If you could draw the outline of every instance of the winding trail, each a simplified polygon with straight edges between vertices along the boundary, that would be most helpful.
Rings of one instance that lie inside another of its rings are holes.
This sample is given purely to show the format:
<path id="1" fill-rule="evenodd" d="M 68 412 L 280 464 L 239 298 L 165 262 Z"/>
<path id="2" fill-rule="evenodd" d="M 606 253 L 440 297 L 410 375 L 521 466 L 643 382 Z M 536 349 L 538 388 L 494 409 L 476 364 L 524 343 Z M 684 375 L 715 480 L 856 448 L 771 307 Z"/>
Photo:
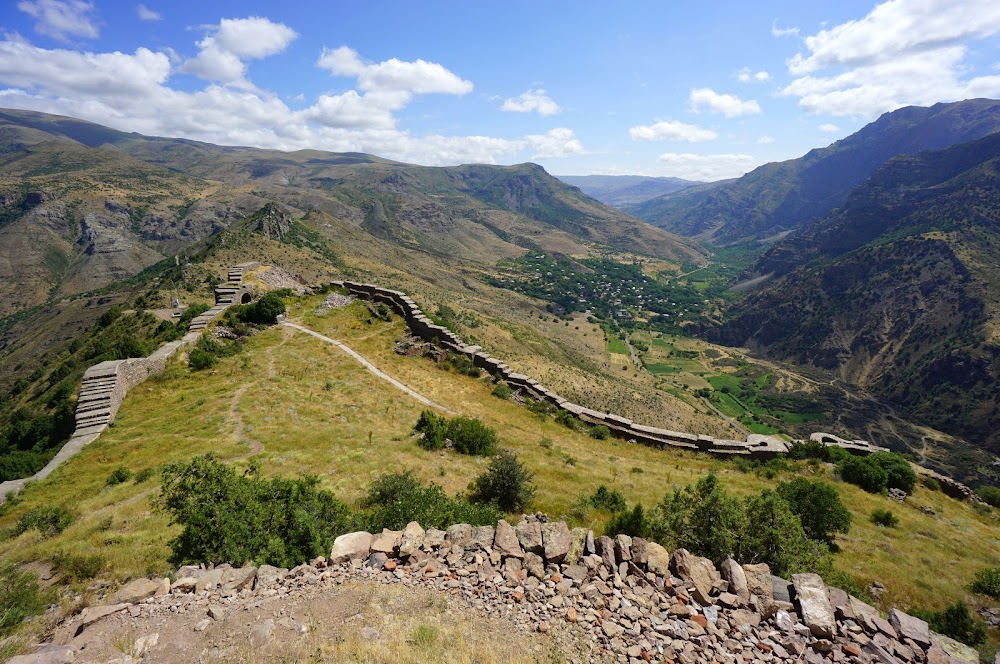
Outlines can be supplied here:
<path id="1" fill-rule="evenodd" d="M 286 321 L 282 321 L 281 325 L 303 332 L 338 347 L 361 364 L 372 373 L 381 378 L 425 405 L 438 409 L 450 415 L 457 415 L 459 414 L 425 397 L 409 387 L 385 373 L 361 355 L 342 342 L 325 336 L 306 327 Z"/>

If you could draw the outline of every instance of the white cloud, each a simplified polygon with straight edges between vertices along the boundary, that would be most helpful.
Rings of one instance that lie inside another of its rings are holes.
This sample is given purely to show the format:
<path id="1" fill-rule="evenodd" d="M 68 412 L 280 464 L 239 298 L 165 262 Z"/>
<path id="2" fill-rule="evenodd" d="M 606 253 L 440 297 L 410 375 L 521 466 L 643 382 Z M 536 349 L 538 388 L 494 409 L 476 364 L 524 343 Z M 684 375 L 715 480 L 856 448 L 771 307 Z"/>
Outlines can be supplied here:
<path id="1" fill-rule="evenodd" d="M 691 110 L 697 113 L 703 110 L 707 110 L 714 113 L 722 114 L 726 117 L 731 118 L 749 114 L 757 114 L 761 112 L 759 104 L 754 100 L 745 101 L 734 95 L 717 93 L 710 88 L 698 88 L 691 91 L 690 96 Z"/>
<path id="2" fill-rule="evenodd" d="M 218 26 L 213 26 L 210 34 L 196 44 L 201 48 L 199 54 L 182 65 L 181 70 L 211 81 L 245 85 L 245 60 L 262 58 L 282 52 L 299 35 L 288 26 L 260 17 L 250 17 L 243 19 L 222 19 Z"/>
<path id="3" fill-rule="evenodd" d="M 712 181 L 722 179 L 738 177 L 751 170 L 755 165 L 755 161 L 752 156 L 745 154 L 723 154 L 701 155 L 689 153 L 666 153 L 657 158 L 657 162 L 664 165 L 660 170 L 661 175 L 677 177 L 694 180 Z"/>
<path id="4" fill-rule="evenodd" d="M 137 14 L 140 20 L 152 22 L 163 20 L 161 14 L 147 7 L 143 4 L 139 4 L 137 7 Z"/>
<path id="5" fill-rule="evenodd" d="M 23 0 L 17 4 L 18 9 L 28 14 L 36 19 L 35 32 L 66 42 L 75 37 L 95 39 L 99 36 L 99 30 L 91 15 L 94 10 L 94 4 L 82 0 Z"/>
<path id="6" fill-rule="evenodd" d="M 772 23 L 771 34 L 775 37 L 798 37 L 800 33 L 799 27 L 783 28 L 778 27 L 776 18 Z"/>
<path id="7" fill-rule="evenodd" d="M 772 144 L 776 141 L 774 137 L 767 135 L 765 135 L 758 138 L 756 142 L 758 144 Z"/>
<path id="8" fill-rule="evenodd" d="M 632 140 L 643 141 L 655 141 L 672 140 L 692 142 L 700 142 L 713 140 L 718 137 L 718 133 L 712 130 L 703 128 L 696 125 L 688 124 L 676 121 L 661 121 L 649 126 L 635 126 L 629 129 L 629 133 Z"/>
<path id="9" fill-rule="evenodd" d="M 537 112 L 541 115 L 546 116 L 558 114 L 561 110 L 557 103 L 549 97 L 544 89 L 529 90 L 514 98 L 508 98 L 504 102 L 500 110 L 511 112 Z"/>
<path id="10" fill-rule="evenodd" d="M 890 0 L 877 6 L 866 16 L 821 31 L 804 39 L 805 53 L 799 52 L 787 61 L 789 72 L 798 77 L 779 92 L 784 95 L 799 97 L 799 105 L 809 112 L 870 118 L 909 104 L 925 105 L 977 96 L 993 96 L 1000 93 L 1000 75 L 970 76 L 972 70 L 965 62 L 969 41 L 1000 34 L 1000 4 L 990 0 L 968 0 L 957 3 L 950 0 Z"/>
<path id="11" fill-rule="evenodd" d="M 385 88 L 322 95 L 303 110 L 292 110 L 278 95 L 251 85 L 208 84 L 202 89 L 188 92 L 167 85 L 178 64 L 168 53 L 139 48 L 133 53 L 89 53 L 63 49 L 43 49 L 18 38 L 0 39 L 0 107 L 29 109 L 78 117 L 123 130 L 152 135 L 180 137 L 226 145 L 245 145 L 286 150 L 312 149 L 367 152 L 402 161 L 433 165 L 447 165 L 472 162 L 493 163 L 565 157 L 586 153 L 584 147 L 571 129 L 557 128 L 541 134 L 516 137 L 414 135 L 397 127 L 393 112 L 406 104 L 413 95 L 383 69 L 366 78 L 366 86 L 384 82 Z M 438 83 L 411 80 L 410 90 L 440 89 L 443 78 L 437 76 Z M 240 55 L 273 51 L 280 44 L 272 41 L 269 47 L 256 51 L 240 50 Z"/>
<path id="12" fill-rule="evenodd" d="M 753 81 L 766 82 L 772 79 L 770 73 L 764 70 L 753 72 L 748 68 L 744 66 L 737 74 L 737 79 L 741 82 L 747 83 Z"/>
<path id="13" fill-rule="evenodd" d="M 419 59 L 412 62 L 406 62 L 393 58 L 380 63 L 370 64 L 364 63 L 357 52 L 345 45 L 336 49 L 324 49 L 317 63 L 321 67 L 338 76 L 356 77 L 359 88 L 366 91 L 403 92 L 411 94 L 428 94 L 435 93 L 463 95 L 473 91 L 473 85 L 470 81 L 464 80 L 441 65 Z"/>
<path id="14" fill-rule="evenodd" d="M 835 133 L 840 131 L 840 129 L 837 125 L 830 123 L 825 123 L 818 126 L 819 130 L 825 133 Z"/>

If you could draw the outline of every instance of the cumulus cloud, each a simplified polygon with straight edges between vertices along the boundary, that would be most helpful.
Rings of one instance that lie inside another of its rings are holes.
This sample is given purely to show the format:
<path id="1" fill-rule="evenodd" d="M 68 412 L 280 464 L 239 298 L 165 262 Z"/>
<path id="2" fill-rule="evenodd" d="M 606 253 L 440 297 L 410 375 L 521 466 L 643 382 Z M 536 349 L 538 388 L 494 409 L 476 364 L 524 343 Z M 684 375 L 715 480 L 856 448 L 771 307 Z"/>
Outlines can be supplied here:
<path id="1" fill-rule="evenodd" d="M 757 139 L 756 143 L 761 144 L 772 144 L 776 141 L 774 137 L 768 135 L 764 135 Z"/>
<path id="2" fill-rule="evenodd" d="M 226 83 L 245 83 L 245 60 L 258 59 L 282 52 L 298 36 L 296 32 L 282 23 L 276 23 L 260 16 L 241 19 L 222 19 L 218 26 L 213 26 L 209 35 L 197 43 L 200 49 L 198 55 L 182 65 L 181 70 L 211 81 Z"/>
<path id="3" fill-rule="evenodd" d="M 368 152 L 397 160 L 431 165 L 559 158 L 586 152 L 571 128 L 557 128 L 541 134 L 516 137 L 416 135 L 398 128 L 392 113 L 408 101 L 413 90 L 472 88 L 444 84 L 449 77 L 431 76 L 437 83 L 410 80 L 405 87 L 395 74 L 407 67 L 372 72 L 361 85 L 361 76 L 371 64 L 358 69 L 359 85 L 367 90 L 323 95 L 302 110 L 293 110 L 274 93 L 253 86 L 210 82 L 201 90 L 187 91 L 167 85 L 178 64 L 168 53 L 139 48 L 132 53 L 93 53 L 64 49 L 43 49 L 20 39 L 0 40 L 0 107 L 21 108 L 74 116 L 117 128 L 149 135 L 174 136 L 226 145 L 245 145 L 286 150 L 309 149 Z M 282 47 L 282 39 L 241 46 L 228 42 L 234 32 L 221 29 L 210 36 L 237 59 L 264 55 Z"/>
<path id="4" fill-rule="evenodd" d="M 741 82 L 747 83 L 750 82 L 766 82 L 772 79 L 769 72 L 762 70 L 755 72 L 745 67 L 739 71 L 736 78 Z"/>
<path id="5" fill-rule="evenodd" d="M 666 153 L 659 156 L 657 162 L 663 165 L 660 170 L 662 175 L 687 179 L 709 181 L 738 177 L 751 170 L 755 165 L 755 161 L 752 156 L 745 154 L 723 154 L 701 155 L 689 153 Z"/>
<path id="6" fill-rule="evenodd" d="M 718 133 L 712 130 L 700 127 L 696 125 L 683 123 L 678 121 L 662 121 L 648 126 L 635 126 L 629 129 L 630 138 L 637 141 L 658 141 L 671 140 L 693 142 L 700 142 L 713 140 L 718 137 Z"/>
<path id="7" fill-rule="evenodd" d="M 800 106 L 809 112 L 870 118 L 909 104 L 923 105 L 978 96 L 993 96 L 1000 93 L 1000 75 L 974 76 L 965 61 L 969 41 L 1000 34 L 1000 5 L 990 0 L 973 0 L 957 3 L 946 0 L 890 0 L 877 6 L 865 16 L 821 31 L 804 39 L 805 52 L 798 52 L 786 62 L 789 72 L 797 77 L 779 92 L 784 95 L 798 97 Z"/>
<path id="8" fill-rule="evenodd" d="M 750 114 L 759 114 L 761 110 L 759 104 L 754 100 L 741 100 L 738 96 L 727 94 L 720 94 L 709 88 L 692 89 L 689 97 L 692 111 L 697 113 L 706 110 L 713 113 L 721 114 L 729 118 L 737 117 Z"/>
<path id="9" fill-rule="evenodd" d="M 17 4 L 18 9 L 36 19 L 35 32 L 69 43 L 73 37 L 96 39 L 99 35 L 99 30 L 93 17 L 94 5 L 83 0 L 23 0 Z"/>
<path id="10" fill-rule="evenodd" d="M 149 22 L 153 22 L 162 20 L 161 14 L 147 7 L 143 4 L 139 4 L 137 7 L 137 14 L 140 20 Z"/>
<path id="11" fill-rule="evenodd" d="M 380 63 L 369 64 L 364 62 L 356 51 L 346 46 L 335 49 L 324 49 L 317 64 L 336 76 L 356 77 L 359 88 L 364 91 L 401 92 L 412 94 L 428 94 L 435 93 L 461 95 L 467 94 L 473 90 L 473 85 L 470 81 L 464 80 L 441 65 L 419 59 L 412 62 L 406 62 L 393 58 Z"/>
<path id="12" fill-rule="evenodd" d="M 561 110 L 557 103 L 549 97 L 544 89 L 536 89 L 527 91 L 516 97 L 506 99 L 502 105 L 501 110 L 509 112 L 536 112 L 541 115 L 546 116 L 558 114 Z"/>
<path id="13" fill-rule="evenodd" d="M 825 133 L 835 133 L 840 131 L 840 129 L 837 125 L 830 123 L 825 123 L 818 126 L 819 130 Z"/>

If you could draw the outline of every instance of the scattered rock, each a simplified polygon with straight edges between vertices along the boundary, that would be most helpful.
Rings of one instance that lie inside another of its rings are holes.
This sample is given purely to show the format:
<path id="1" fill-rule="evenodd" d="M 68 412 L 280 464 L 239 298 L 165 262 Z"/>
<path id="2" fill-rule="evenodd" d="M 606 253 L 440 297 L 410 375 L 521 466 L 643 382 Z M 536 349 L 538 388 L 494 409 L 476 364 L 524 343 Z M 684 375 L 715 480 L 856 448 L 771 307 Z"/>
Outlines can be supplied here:
<path id="1" fill-rule="evenodd" d="M 814 573 L 793 574 L 792 580 L 803 621 L 814 636 L 823 639 L 832 639 L 837 632 L 835 615 L 827 595 L 825 586 L 821 577 Z"/>
<path id="2" fill-rule="evenodd" d="M 335 565 L 354 560 L 361 560 L 367 557 L 369 553 L 372 540 L 372 534 L 362 531 L 343 535 L 336 538 L 329 558 L 331 564 Z"/>

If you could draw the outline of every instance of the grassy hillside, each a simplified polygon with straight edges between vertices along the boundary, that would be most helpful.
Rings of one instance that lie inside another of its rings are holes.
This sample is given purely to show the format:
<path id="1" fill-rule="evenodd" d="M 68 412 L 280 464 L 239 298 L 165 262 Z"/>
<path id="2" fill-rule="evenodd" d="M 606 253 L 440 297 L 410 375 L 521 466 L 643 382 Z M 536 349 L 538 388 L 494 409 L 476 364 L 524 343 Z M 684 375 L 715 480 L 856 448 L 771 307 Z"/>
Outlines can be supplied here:
<path id="1" fill-rule="evenodd" d="M 258 457 L 269 475 L 319 474 L 324 485 L 349 502 L 358 498 L 370 480 L 391 468 L 410 468 L 423 480 L 439 482 L 449 493 L 462 491 L 485 464 L 481 459 L 419 449 L 410 432 L 423 406 L 370 374 L 337 349 L 288 328 L 274 328 L 253 338 L 245 352 L 206 372 L 194 373 L 180 364 L 131 393 L 109 432 L 45 481 L 28 487 L 17 504 L 4 508 L 0 526 L 11 526 L 32 507 L 62 505 L 79 515 L 63 533 L 46 539 L 33 530 L 0 543 L 0 559 L 13 560 L 51 559 L 57 552 L 103 555 L 113 576 L 165 571 L 171 532 L 164 515 L 149 508 L 157 478 L 106 487 L 107 478 L 120 464 L 137 472 L 210 451 L 229 461 Z M 855 516 L 850 536 L 840 538 L 837 566 L 863 582 L 879 580 L 889 588 L 891 601 L 939 607 L 960 596 L 977 568 L 996 563 L 997 513 L 980 512 L 923 487 L 903 506 L 836 481 L 823 465 L 795 464 L 760 474 L 742 472 L 731 462 L 675 451 L 661 451 L 613 440 L 595 440 L 493 395 L 487 383 L 436 366 L 428 359 L 395 355 L 392 347 L 403 331 L 399 321 L 370 323 L 361 303 L 317 317 L 314 298 L 292 307 L 291 316 L 332 337 L 342 339 L 399 380 L 454 411 L 479 418 L 500 432 L 502 443 L 517 452 L 537 477 L 537 508 L 599 530 L 605 515 L 579 507 L 579 499 L 603 483 L 622 492 L 630 500 L 652 504 L 674 485 L 685 484 L 714 469 L 735 495 L 755 492 L 795 473 L 825 478 L 834 482 Z M 866 519 L 875 508 L 889 508 L 902 519 L 902 527 L 894 531 L 877 528 Z"/>

